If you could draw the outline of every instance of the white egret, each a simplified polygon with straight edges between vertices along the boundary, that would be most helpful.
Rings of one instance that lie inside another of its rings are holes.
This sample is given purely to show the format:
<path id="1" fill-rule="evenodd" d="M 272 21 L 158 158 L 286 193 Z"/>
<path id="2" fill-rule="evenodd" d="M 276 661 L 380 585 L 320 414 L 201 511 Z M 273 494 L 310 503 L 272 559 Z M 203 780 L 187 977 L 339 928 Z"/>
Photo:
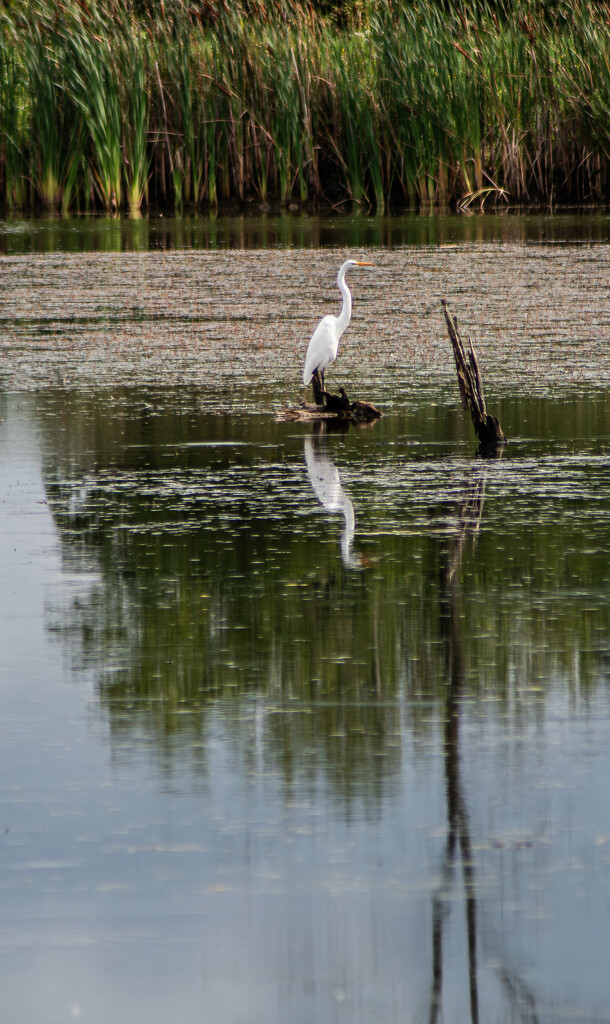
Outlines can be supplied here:
<path id="1" fill-rule="evenodd" d="M 320 322 L 310 340 L 307 352 L 303 374 L 303 382 L 306 387 L 314 377 L 314 392 L 317 403 L 323 402 L 325 369 L 336 359 L 340 339 L 350 322 L 352 307 L 351 293 L 345 281 L 345 275 L 350 268 L 356 266 L 372 266 L 373 264 L 348 258 L 338 271 L 337 284 L 343 298 L 343 306 L 339 316 L 327 315 Z"/>

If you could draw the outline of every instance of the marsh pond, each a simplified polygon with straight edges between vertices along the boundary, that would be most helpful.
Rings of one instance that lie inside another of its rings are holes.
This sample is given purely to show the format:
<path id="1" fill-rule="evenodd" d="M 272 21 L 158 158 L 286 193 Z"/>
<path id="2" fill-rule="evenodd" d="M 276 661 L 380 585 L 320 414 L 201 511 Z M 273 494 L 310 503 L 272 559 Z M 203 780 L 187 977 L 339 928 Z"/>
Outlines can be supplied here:
<path id="1" fill-rule="evenodd" d="M 0 223 L 0 697 L 0 1011 L 10 1024 L 170 1024 L 323 1024 L 610 1021 L 610 218 L 591 216 L 236 221 L 6 221 Z M 281 408 L 306 398 L 300 381 L 306 344 L 321 314 L 337 311 L 336 269 L 350 254 L 374 264 L 352 276 L 353 317 L 327 381 L 379 406 L 384 418 L 361 430 L 279 420 Z M 460 398 L 440 302 L 444 298 L 476 345 L 490 407 L 510 440 L 493 458 L 482 458 Z"/>

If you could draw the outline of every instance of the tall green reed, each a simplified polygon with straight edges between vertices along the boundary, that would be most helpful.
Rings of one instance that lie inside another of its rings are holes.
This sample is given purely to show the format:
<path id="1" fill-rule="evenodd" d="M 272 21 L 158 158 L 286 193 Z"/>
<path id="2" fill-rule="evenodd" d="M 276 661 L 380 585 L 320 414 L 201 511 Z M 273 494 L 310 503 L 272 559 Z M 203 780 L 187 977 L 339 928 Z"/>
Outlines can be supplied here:
<path id="1" fill-rule="evenodd" d="M 146 194 L 151 160 L 149 146 L 149 119 L 150 113 L 148 52 L 150 40 L 145 28 L 132 21 L 125 30 L 123 57 L 131 72 L 124 83 L 122 129 L 123 147 L 127 202 L 131 212 L 139 211 Z"/>
<path id="2" fill-rule="evenodd" d="M 206 166 L 202 135 L 204 116 L 201 108 L 202 84 L 196 78 L 196 61 L 192 34 L 183 20 L 176 25 L 163 26 L 158 36 L 159 60 L 155 66 L 155 78 L 152 91 L 158 85 L 160 100 L 163 94 L 170 105 L 171 137 L 165 121 L 168 116 L 167 107 L 163 108 L 163 117 L 166 146 L 171 157 L 171 167 L 176 208 L 181 208 L 183 202 L 198 202 L 202 197 L 202 182 L 205 178 Z M 159 62 L 163 69 L 163 77 L 159 71 Z M 162 77 L 166 84 L 164 88 Z"/>
<path id="3" fill-rule="evenodd" d="M 105 209 L 110 210 L 121 205 L 123 197 L 123 173 L 122 132 L 123 114 L 121 98 L 120 71 L 110 36 L 106 34 L 95 34 L 83 20 L 76 18 L 71 30 L 64 33 L 67 88 L 73 102 L 82 115 L 90 138 L 92 150 L 91 169 L 96 190 Z"/>
<path id="4" fill-rule="evenodd" d="M 305 164 L 308 159 L 304 151 L 306 146 L 303 127 L 302 98 L 292 35 L 283 37 L 278 34 L 268 43 L 264 73 L 268 107 L 267 121 L 269 137 L 272 141 L 271 164 L 276 192 L 284 203 L 292 201 L 295 182 L 298 178 L 300 196 L 307 192 Z"/>
<path id="5" fill-rule="evenodd" d="M 26 200 L 26 168 L 25 155 L 27 139 L 27 92 L 20 48 L 11 23 L 3 16 L 0 20 L 0 197 L 12 208 L 22 208 Z"/>
<path id="6" fill-rule="evenodd" d="M 29 176 L 37 195 L 46 207 L 61 207 L 65 212 L 75 199 L 85 151 L 85 135 L 83 118 L 69 97 L 64 76 L 65 54 L 62 38 L 46 27 L 42 29 L 39 23 L 32 23 L 25 47 L 25 70 L 29 87 L 30 103 L 30 125 Z"/>
<path id="7" fill-rule="evenodd" d="M 443 113 L 439 85 L 439 76 L 443 70 L 439 66 L 434 36 L 413 20 L 408 11 L 403 9 L 398 15 L 384 10 L 374 22 L 374 45 L 377 52 L 380 71 L 379 89 L 391 148 L 395 178 L 400 184 L 407 202 L 425 204 L 445 197 L 438 195 L 439 167 L 444 166 L 446 156 L 444 131 L 442 127 Z"/>
<path id="8" fill-rule="evenodd" d="M 415 5 L 366 0 L 321 11 L 304 0 L 236 0 L 203 8 L 175 0 L 156 5 L 110 0 L 63 0 L 61 7 L 46 0 L 22 0 L 0 12 L 0 200 L 20 207 L 36 200 L 66 208 L 86 203 L 93 192 L 96 207 L 139 209 L 150 193 L 158 203 L 217 205 L 221 200 L 298 202 L 349 201 L 358 208 L 383 210 L 388 205 L 445 203 L 476 195 L 485 187 L 508 190 L 515 201 L 607 195 L 610 176 L 610 32 L 602 5 L 585 0 L 547 5 L 538 0 L 522 0 L 518 5 L 477 0 L 468 5 L 439 4 L 431 0 Z"/>
<path id="9" fill-rule="evenodd" d="M 610 20 L 599 17 L 599 10 L 595 4 L 587 3 L 578 5 L 575 11 L 564 11 L 565 23 L 562 31 L 548 41 L 549 57 L 557 84 L 558 119 L 562 129 L 561 139 L 563 159 L 562 171 L 566 178 L 576 178 L 576 189 L 580 197 L 586 199 L 607 197 L 610 173 Z"/>

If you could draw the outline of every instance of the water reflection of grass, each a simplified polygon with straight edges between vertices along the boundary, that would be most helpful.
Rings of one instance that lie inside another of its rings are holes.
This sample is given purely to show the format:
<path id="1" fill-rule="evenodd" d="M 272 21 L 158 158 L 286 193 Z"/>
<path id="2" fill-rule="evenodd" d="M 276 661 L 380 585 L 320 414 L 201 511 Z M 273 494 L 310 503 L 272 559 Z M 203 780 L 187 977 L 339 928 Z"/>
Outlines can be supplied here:
<path id="1" fill-rule="evenodd" d="M 45 0 L 5 5 L 0 22 L 0 200 L 20 209 L 40 201 L 53 207 L 113 209 L 116 203 L 136 211 L 147 199 L 179 209 L 184 203 L 214 206 L 221 200 L 326 201 L 382 210 L 390 203 L 429 205 L 477 195 L 489 202 L 507 190 L 512 201 L 601 198 L 608 195 L 608 73 L 609 29 L 603 4 L 548 5 L 532 0 L 517 5 L 470 3 L 467 16 L 457 7 L 434 3 L 391 5 L 383 2 L 325 7 L 325 12 L 296 0 L 194 7 L 178 0 L 161 5 L 126 5 L 110 0 L 85 5 L 69 0 L 59 9 Z"/>
<path id="2" fill-rule="evenodd" d="M 250 741 L 241 723 L 256 707 L 262 726 L 261 741 L 265 763 L 280 765 L 287 785 L 296 774 L 316 780 L 321 770 L 344 799 L 368 794 L 373 804 L 397 767 L 405 727 L 415 742 L 424 742 L 445 704 L 448 681 L 447 599 L 450 580 L 454 644 L 458 637 L 463 660 L 462 699 L 494 701 L 500 713 L 519 717 L 559 685 L 583 698 L 604 679 L 609 622 L 601 516 L 589 517 L 577 477 L 566 477 L 541 494 L 536 473 L 506 455 L 501 464 L 464 463 L 444 477 L 407 457 L 371 471 L 359 453 L 355 545 L 365 556 L 365 569 L 346 569 L 340 556 L 341 519 L 323 514 L 308 483 L 301 444 L 278 461 L 268 453 L 278 427 L 266 421 L 241 425 L 252 444 L 185 447 L 166 460 L 169 440 L 184 443 L 202 436 L 224 441 L 228 424 L 165 411 L 151 420 L 140 404 L 121 419 L 101 404 L 92 419 L 89 399 L 74 400 L 62 415 L 46 421 L 53 454 L 46 467 L 48 498 L 68 556 L 96 565 L 100 582 L 89 595 L 54 609 L 52 625 L 75 665 L 94 671 L 100 700 L 116 736 L 142 728 L 164 752 L 175 737 L 205 739 L 214 708 L 226 706 L 238 748 Z M 610 500 L 606 466 L 596 468 L 597 511 L 603 513 Z M 351 464 L 348 446 L 342 471 L 349 479 Z M 240 441 L 239 425 L 233 420 L 230 438 Z M 481 516 L 472 503 L 486 499 Z"/>

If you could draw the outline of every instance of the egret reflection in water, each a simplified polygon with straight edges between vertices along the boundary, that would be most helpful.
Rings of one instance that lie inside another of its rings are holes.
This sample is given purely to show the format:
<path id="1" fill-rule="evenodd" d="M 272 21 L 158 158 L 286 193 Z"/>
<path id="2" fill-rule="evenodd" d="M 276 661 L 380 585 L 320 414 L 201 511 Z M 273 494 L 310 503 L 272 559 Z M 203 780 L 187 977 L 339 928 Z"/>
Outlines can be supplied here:
<path id="1" fill-rule="evenodd" d="M 310 482 L 319 501 L 328 511 L 342 513 L 345 521 L 341 541 L 341 554 L 344 565 L 351 569 L 359 569 L 363 567 L 361 556 L 352 550 L 355 531 L 355 517 L 353 504 L 343 487 L 338 469 L 326 454 L 323 439 L 314 440 L 310 435 L 304 440 L 304 452 Z"/>

